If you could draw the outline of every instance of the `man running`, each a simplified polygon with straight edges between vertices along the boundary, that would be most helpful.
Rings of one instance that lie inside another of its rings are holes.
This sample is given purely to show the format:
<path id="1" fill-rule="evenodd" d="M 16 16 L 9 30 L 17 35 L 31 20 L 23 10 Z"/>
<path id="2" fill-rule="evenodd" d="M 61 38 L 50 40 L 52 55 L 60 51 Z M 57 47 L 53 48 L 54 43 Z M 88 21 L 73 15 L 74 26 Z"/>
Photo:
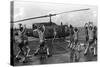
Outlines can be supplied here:
<path id="1" fill-rule="evenodd" d="M 89 36 L 88 43 L 88 44 L 85 50 L 84 54 L 86 55 L 88 50 L 89 50 L 90 46 L 92 45 L 94 41 L 93 40 L 94 36 L 93 29 L 93 24 L 89 24 L 88 33 L 88 38 Z"/>
<path id="2" fill-rule="evenodd" d="M 89 36 L 88 37 L 88 32 L 89 24 L 87 22 L 85 25 L 85 32 L 86 38 L 86 42 L 88 42 Z"/>
<path id="3" fill-rule="evenodd" d="M 25 36 L 26 30 L 26 26 L 24 25 L 23 27 L 22 24 L 19 24 L 18 36 L 18 40 L 17 41 L 19 49 L 20 49 L 16 56 L 16 58 L 21 57 L 20 63 L 21 62 L 23 62 L 24 61 L 26 56 L 28 56 L 30 50 L 28 46 L 28 39 L 26 35 Z M 21 56 L 20 54 L 21 52 Z"/>
<path id="4" fill-rule="evenodd" d="M 78 38 L 78 29 L 76 27 L 74 30 L 74 36 L 73 34 L 74 38 L 73 36 L 74 40 L 74 44 L 76 45 L 73 45 L 73 49 L 74 48 L 77 46 Z"/>
<path id="5" fill-rule="evenodd" d="M 40 46 L 45 44 L 45 36 L 44 38 L 45 26 L 43 25 L 39 26 L 37 26 L 37 27 L 34 31 L 33 29 L 33 33 L 35 31 L 37 31 L 39 36 Z M 35 53 L 35 55 L 39 53 L 38 52 L 41 48 L 41 47 L 37 49 Z M 49 55 L 49 52 L 47 50 L 47 55 Z"/>
<path id="6" fill-rule="evenodd" d="M 73 33 L 74 35 L 74 29 L 72 25 L 70 25 L 70 45 L 69 43 L 68 47 L 72 48 L 73 45 L 72 44 L 74 40 Z"/>
<path id="7" fill-rule="evenodd" d="M 97 28 L 98 27 L 94 26 L 94 30 L 93 31 L 94 35 L 93 39 L 94 43 L 93 46 L 94 52 L 94 56 L 98 55 L 97 54 Z"/>

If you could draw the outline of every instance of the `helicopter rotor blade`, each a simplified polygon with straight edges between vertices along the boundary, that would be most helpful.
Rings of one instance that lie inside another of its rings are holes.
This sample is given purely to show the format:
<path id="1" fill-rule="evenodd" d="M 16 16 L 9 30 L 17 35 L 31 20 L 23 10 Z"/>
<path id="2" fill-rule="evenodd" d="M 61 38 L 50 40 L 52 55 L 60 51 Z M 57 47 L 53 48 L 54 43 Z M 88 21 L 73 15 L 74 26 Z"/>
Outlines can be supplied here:
<path id="1" fill-rule="evenodd" d="M 35 19 L 40 18 L 49 17 L 49 15 L 44 15 L 46 16 L 42 16 L 30 18 L 25 19 L 16 21 L 14 21 L 14 23 L 23 21 Z"/>
<path id="2" fill-rule="evenodd" d="M 57 13 L 56 15 L 62 14 L 65 13 L 75 12 L 80 11 L 90 10 L 90 8 L 86 8 L 88 9 L 84 9 L 74 10 L 65 12 Z"/>
<path id="3" fill-rule="evenodd" d="M 59 13 L 55 14 L 51 14 L 42 16 L 30 18 L 25 19 L 16 21 L 14 21 L 14 23 L 23 21 L 35 19 L 48 17 L 53 16 L 59 15 L 60 14 L 73 12 L 81 11 L 90 10 L 90 8 L 86 8 L 88 9 L 82 9 L 69 11 Z"/>

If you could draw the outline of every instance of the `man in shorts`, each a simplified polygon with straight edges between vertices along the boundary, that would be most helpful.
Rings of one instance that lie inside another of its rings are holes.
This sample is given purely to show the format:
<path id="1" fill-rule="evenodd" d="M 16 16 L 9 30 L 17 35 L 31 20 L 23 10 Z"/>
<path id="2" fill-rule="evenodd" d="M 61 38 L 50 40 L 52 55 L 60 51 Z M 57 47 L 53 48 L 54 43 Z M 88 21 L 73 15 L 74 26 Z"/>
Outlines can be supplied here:
<path id="1" fill-rule="evenodd" d="M 74 49 L 77 45 L 78 39 L 78 29 L 76 28 L 74 29 L 74 33 L 73 37 L 74 39 L 74 43 L 73 47 Z"/>
<path id="2" fill-rule="evenodd" d="M 98 55 L 97 54 L 97 28 L 98 27 L 94 26 L 94 32 L 93 30 L 94 35 L 93 39 L 94 43 L 93 48 L 94 46 L 94 56 Z"/>
<path id="3" fill-rule="evenodd" d="M 88 37 L 88 32 L 89 24 L 87 22 L 84 27 L 85 29 L 86 41 L 87 42 L 88 42 L 89 36 Z"/>
<path id="4" fill-rule="evenodd" d="M 93 29 L 93 25 L 91 24 L 89 24 L 88 33 L 89 40 L 88 38 L 88 44 L 85 50 L 84 54 L 86 55 L 88 51 L 89 50 L 91 45 L 94 43 L 94 38 L 93 40 L 94 36 Z"/>
<path id="5" fill-rule="evenodd" d="M 68 47 L 72 48 L 73 44 L 72 44 L 74 41 L 74 35 L 73 37 L 74 33 L 74 29 L 72 25 L 70 25 L 70 45 L 69 43 Z"/>
<path id="6" fill-rule="evenodd" d="M 45 43 L 45 36 L 44 38 L 45 26 L 43 25 L 39 26 L 36 26 L 38 27 L 34 30 L 32 31 L 37 31 L 38 32 L 40 45 L 41 46 L 44 45 Z M 37 55 L 39 50 L 42 48 L 40 47 L 36 50 L 36 51 L 34 55 Z M 49 51 L 48 50 L 47 55 L 49 55 Z M 44 47 L 45 46 L 43 46 L 43 47 Z"/>
<path id="7" fill-rule="evenodd" d="M 16 56 L 16 58 L 21 57 L 20 63 L 21 61 L 22 63 L 25 59 L 25 57 L 27 57 L 29 53 L 30 49 L 28 45 L 28 39 L 25 33 L 26 33 L 26 26 L 24 25 L 23 27 L 22 24 L 19 24 L 18 37 L 20 39 L 17 40 L 19 49 L 20 49 Z M 20 56 L 20 54 L 21 54 L 21 55 Z"/>

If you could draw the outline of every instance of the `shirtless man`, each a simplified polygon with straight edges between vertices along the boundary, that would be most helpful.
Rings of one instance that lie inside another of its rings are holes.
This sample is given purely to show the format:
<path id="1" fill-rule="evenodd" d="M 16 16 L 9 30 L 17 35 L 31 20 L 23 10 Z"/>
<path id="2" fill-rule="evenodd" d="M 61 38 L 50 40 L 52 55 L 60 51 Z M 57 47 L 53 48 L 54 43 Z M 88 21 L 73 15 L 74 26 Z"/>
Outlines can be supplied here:
<path id="1" fill-rule="evenodd" d="M 39 26 L 36 26 L 38 27 L 34 30 L 32 31 L 37 31 L 39 36 L 39 38 L 40 46 L 45 45 L 45 38 L 44 38 L 45 26 L 43 25 Z M 37 55 L 40 49 L 46 47 L 44 46 L 39 48 L 38 48 L 35 53 L 35 55 Z M 47 55 L 49 55 L 49 48 L 47 51 Z"/>
<path id="2" fill-rule="evenodd" d="M 86 38 L 86 42 L 88 42 L 89 36 L 88 37 L 88 32 L 89 24 L 87 22 L 84 27 L 85 27 L 85 32 Z"/>
<path id="3" fill-rule="evenodd" d="M 94 31 L 93 26 L 92 24 L 89 24 L 88 33 L 88 44 L 85 50 L 84 54 L 86 55 L 88 50 L 89 50 L 91 45 L 94 43 L 94 38 L 93 40 L 94 36 L 93 29 Z"/>
<path id="4" fill-rule="evenodd" d="M 76 27 L 74 30 L 74 36 L 73 34 L 74 41 L 75 46 L 74 44 L 73 47 L 74 49 L 77 45 L 78 41 L 78 29 Z"/>
<path id="5" fill-rule="evenodd" d="M 67 46 L 71 48 L 73 47 L 74 35 L 73 37 L 74 33 L 74 29 L 72 25 L 70 25 L 70 44 Z"/>
<path id="6" fill-rule="evenodd" d="M 17 37 L 16 41 L 18 44 L 19 49 L 20 49 L 16 56 L 16 58 L 21 57 L 22 59 L 19 61 L 22 62 L 26 59 L 24 58 L 27 57 L 29 53 L 30 49 L 28 45 L 28 39 L 26 35 L 25 34 L 26 30 L 26 26 L 24 25 L 23 27 L 22 24 L 19 24 L 18 36 Z M 22 55 L 20 56 L 20 52 Z"/>

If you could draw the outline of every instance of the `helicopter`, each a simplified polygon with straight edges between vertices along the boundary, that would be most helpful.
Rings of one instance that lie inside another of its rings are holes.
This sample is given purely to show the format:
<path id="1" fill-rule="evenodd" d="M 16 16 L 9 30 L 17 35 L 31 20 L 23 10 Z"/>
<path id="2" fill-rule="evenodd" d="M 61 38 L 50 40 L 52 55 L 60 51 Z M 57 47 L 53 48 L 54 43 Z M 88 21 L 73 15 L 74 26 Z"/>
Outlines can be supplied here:
<path id="1" fill-rule="evenodd" d="M 52 17 L 58 15 L 66 13 L 75 12 L 79 11 L 83 11 L 90 10 L 90 8 L 85 8 L 87 9 L 81 9 L 69 11 L 59 13 L 46 15 L 42 16 L 34 17 L 24 19 L 16 21 L 13 22 L 16 23 L 26 21 L 40 18 L 44 18 L 49 17 L 50 21 L 48 22 L 34 23 L 32 25 L 32 29 L 26 31 L 28 32 L 26 33 L 29 37 L 30 36 L 34 37 L 39 38 L 39 36 L 37 32 L 33 32 L 34 28 L 35 29 L 34 25 L 39 25 L 37 26 L 41 25 L 39 26 L 44 25 L 46 29 L 44 35 L 46 39 L 50 38 L 54 38 L 54 36 L 57 38 L 65 37 L 70 35 L 70 29 L 69 31 L 70 27 L 69 29 L 68 25 L 63 25 L 61 21 L 61 25 L 57 25 L 56 23 L 52 22 Z M 56 37 L 54 34 L 55 30 L 57 34 L 56 33 Z"/>

